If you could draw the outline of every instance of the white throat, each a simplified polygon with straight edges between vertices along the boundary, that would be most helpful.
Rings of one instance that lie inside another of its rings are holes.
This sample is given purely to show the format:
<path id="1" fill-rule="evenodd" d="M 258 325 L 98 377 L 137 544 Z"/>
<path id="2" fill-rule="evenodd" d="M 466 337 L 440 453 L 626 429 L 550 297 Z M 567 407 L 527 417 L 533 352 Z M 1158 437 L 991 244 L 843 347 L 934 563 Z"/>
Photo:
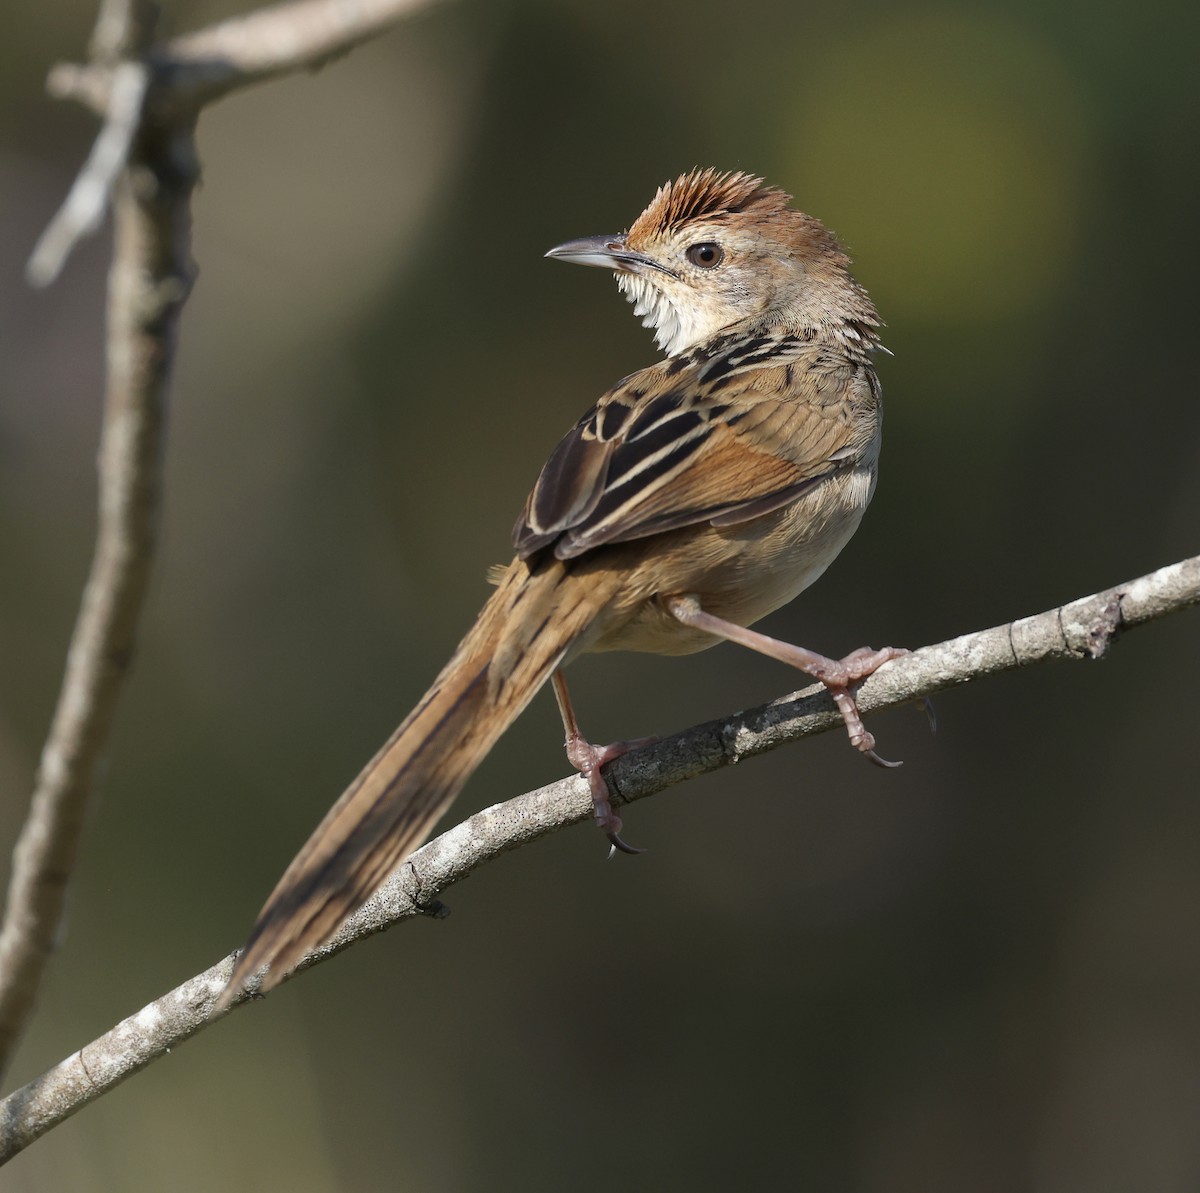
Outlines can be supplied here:
<path id="1" fill-rule="evenodd" d="M 690 312 L 681 312 L 662 291 L 637 274 L 617 273 L 616 277 L 620 290 L 633 305 L 635 314 L 641 317 L 643 326 L 653 329 L 655 342 L 667 355 L 673 357 L 707 338 L 713 331 L 700 308 Z"/>

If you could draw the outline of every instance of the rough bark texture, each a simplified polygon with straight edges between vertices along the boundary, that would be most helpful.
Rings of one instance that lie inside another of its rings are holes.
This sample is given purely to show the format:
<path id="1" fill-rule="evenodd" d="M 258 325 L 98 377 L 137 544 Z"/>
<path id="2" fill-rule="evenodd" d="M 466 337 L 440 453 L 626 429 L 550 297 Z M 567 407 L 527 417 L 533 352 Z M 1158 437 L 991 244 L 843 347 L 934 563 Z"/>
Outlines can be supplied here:
<path id="1" fill-rule="evenodd" d="M 984 677 L 1054 659 L 1099 658 L 1122 631 L 1200 602 L 1200 556 L 1162 568 L 1147 576 L 1030 617 L 926 647 L 885 666 L 863 685 L 857 698 L 864 713 L 875 712 Z M 436 896 L 492 859 L 592 815 L 592 801 L 586 780 L 577 775 L 481 811 L 420 848 L 348 922 L 330 944 L 308 955 L 297 972 L 331 957 L 357 941 L 418 915 L 444 915 Z M 55 1125 L 212 1022 L 209 1013 L 232 972 L 234 954 L 150 1004 L 0 1103 L 0 1164 Z M 621 758 L 607 771 L 622 803 L 644 798 L 700 774 L 735 764 L 799 738 L 842 727 L 842 719 L 822 687 L 789 695 L 755 709 L 697 726 Z M 233 1007 L 256 997 L 252 988 Z"/>

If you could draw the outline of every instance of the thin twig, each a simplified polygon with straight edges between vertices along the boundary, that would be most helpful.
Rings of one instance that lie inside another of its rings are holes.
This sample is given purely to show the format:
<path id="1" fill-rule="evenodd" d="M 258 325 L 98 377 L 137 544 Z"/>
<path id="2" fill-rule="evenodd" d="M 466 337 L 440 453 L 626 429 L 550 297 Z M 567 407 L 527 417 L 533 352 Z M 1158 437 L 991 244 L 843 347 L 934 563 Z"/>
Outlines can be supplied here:
<path id="1" fill-rule="evenodd" d="M 864 684 L 857 695 L 863 712 L 875 712 L 987 676 L 1052 659 L 1100 657 L 1121 631 L 1200 602 L 1200 556 L 1059 608 L 922 649 L 885 666 Z M 592 802 L 587 781 L 577 775 L 480 811 L 419 849 L 346 924 L 331 943 L 308 955 L 296 972 L 321 962 L 362 939 L 416 916 L 445 914 L 436 897 L 453 884 L 503 854 L 591 816 Z M 229 978 L 236 953 L 148 1005 L 0 1103 L 0 1164 L 57 1124 L 208 1025 L 213 1005 Z M 823 687 L 790 695 L 758 708 L 695 727 L 617 760 L 607 772 L 623 803 L 645 798 L 697 775 L 738 763 L 797 739 L 842 726 L 842 720 Z M 229 1009 L 255 998 L 253 983 Z"/>
<path id="2" fill-rule="evenodd" d="M 28 267 L 31 281 L 44 285 L 55 277 L 73 246 L 97 225 L 108 202 L 113 201 L 115 244 L 109 279 L 106 405 L 99 460 L 100 492 L 96 549 L 70 647 L 63 685 L 39 767 L 29 813 L 17 844 L 0 939 L 0 1073 L 5 1068 L 27 1020 L 60 925 L 67 887 L 76 859 L 86 806 L 105 747 L 130 658 L 153 559 L 165 432 L 165 407 L 180 311 L 190 288 L 190 196 L 198 173 L 192 136 L 200 106 L 242 85 L 325 62 L 434 0 L 302 0 L 267 8 L 156 47 L 152 45 L 156 8 L 151 0 L 102 0 L 89 65 L 55 67 L 48 84 L 52 93 L 79 99 L 100 112 L 105 124 L 71 193 L 41 238 Z"/>
<path id="3" fill-rule="evenodd" d="M 165 47 L 163 63 L 173 93 L 182 103 L 209 103 L 231 91 L 301 69 L 316 70 L 397 22 L 433 6 L 439 0 L 289 0 L 175 39 Z"/>
<path id="4" fill-rule="evenodd" d="M 413 17 L 443 0 L 287 0 L 173 39 L 155 47 L 152 59 L 155 70 L 147 105 L 159 120 L 176 119 L 239 89 L 301 70 L 317 70 L 378 34 L 402 18 Z M 59 63 L 51 70 L 47 88 L 58 98 L 72 98 L 103 115 L 109 109 L 112 74 L 106 66 L 95 63 Z"/>
<path id="5" fill-rule="evenodd" d="M 93 68 L 105 78 L 103 101 L 98 111 L 104 122 L 101 131 L 66 200 L 38 240 L 26 268 L 27 282 L 39 288 L 53 283 L 77 243 L 99 227 L 119 175 L 128 160 L 142 117 L 143 105 L 151 76 L 143 57 L 153 39 L 159 14 L 154 0 L 101 0 L 89 47 Z M 64 94 L 54 70 L 48 82 L 48 91 L 59 98 Z"/>
<path id="6" fill-rule="evenodd" d="M 104 126 L 62 207 L 41 236 L 25 270 L 30 283 L 41 288 L 53 282 L 76 243 L 99 227 L 114 183 L 126 159 L 144 107 L 151 108 L 156 123 L 193 122 L 196 110 L 235 90 L 300 70 L 313 70 L 346 53 L 401 18 L 433 6 L 436 0 L 292 0 L 186 34 L 155 48 L 146 60 L 113 61 L 113 39 L 120 36 L 130 18 L 122 4 L 106 3 L 92 40 L 96 60 L 85 65 L 60 63 L 51 70 L 47 90 L 58 98 L 75 98 L 104 116 Z"/>
<path id="7" fill-rule="evenodd" d="M 128 169 L 144 92 L 140 69 L 120 70 L 120 110 L 109 118 L 71 199 L 44 238 L 39 270 L 57 266 L 120 174 L 124 176 L 109 283 L 106 399 L 99 459 L 99 512 L 95 553 L 72 638 L 61 692 L 35 781 L 30 810 L 17 843 L 0 938 L 0 1072 L 6 1066 L 30 1012 L 61 921 L 69 879 L 74 868 L 87 800 L 108 738 L 149 577 L 156 528 L 164 420 L 165 380 L 172 356 L 174 314 L 185 290 L 179 281 L 188 260 L 186 242 L 175 244 L 175 219 L 157 220 L 147 214 L 163 197 L 139 198 Z M 110 40 L 119 35 L 128 47 L 141 43 L 146 32 L 135 27 L 138 15 L 150 19 L 146 6 L 109 0 L 101 12 L 105 53 L 122 49 Z M 180 290 L 177 301 L 170 302 L 169 285 Z"/>
<path id="8" fill-rule="evenodd" d="M 97 64 L 114 66 L 125 58 L 139 58 L 150 46 L 154 38 L 160 13 L 157 0 L 100 0 L 97 18 L 89 44 L 89 58 Z"/>
<path id="9" fill-rule="evenodd" d="M 166 423 L 165 408 L 179 312 L 188 291 L 190 270 L 188 199 L 196 172 L 187 166 L 190 132 L 172 133 L 170 170 L 152 169 L 146 159 L 126 166 L 118 186 L 114 209 L 115 247 L 109 282 L 107 396 L 99 459 L 99 514 L 96 550 L 72 639 L 61 693 L 39 766 L 30 811 L 17 845 L 0 943 L 0 1068 L 7 1060 L 28 1015 L 61 922 L 67 884 L 75 864 L 86 804 L 105 748 L 132 652 L 155 551 Z"/>
<path id="10" fill-rule="evenodd" d="M 126 164 L 139 125 L 149 74 L 142 62 L 119 63 L 113 70 L 107 119 L 87 159 L 61 207 L 39 238 L 26 268 L 26 279 L 35 287 L 45 287 L 54 281 L 75 245 L 99 227 L 117 179 Z"/>

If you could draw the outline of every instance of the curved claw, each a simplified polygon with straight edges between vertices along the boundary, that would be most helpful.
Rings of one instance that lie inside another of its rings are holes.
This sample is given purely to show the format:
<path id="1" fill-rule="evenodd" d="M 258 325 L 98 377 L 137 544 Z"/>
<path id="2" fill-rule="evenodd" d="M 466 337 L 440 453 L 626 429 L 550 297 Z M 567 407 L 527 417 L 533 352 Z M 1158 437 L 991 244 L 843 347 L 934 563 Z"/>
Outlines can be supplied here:
<path id="1" fill-rule="evenodd" d="M 927 718 L 931 734 L 936 734 L 938 726 L 936 711 L 932 699 L 926 695 L 918 701 L 918 705 L 924 710 Z"/>
<path id="2" fill-rule="evenodd" d="M 851 697 L 847 696 L 846 700 L 850 713 L 856 721 L 857 729 L 851 732 L 851 744 L 861 753 L 874 764 L 882 768 L 896 768 L 903 765 L 902 761 L 889 761 L 880 756 L 875 750 L 876 738 L 863 727 L 857 709 Z M 842 715 L 848 718 L 845 710 Z M 835 694 L 835 702 L 839 696 Z M 839 700 L 839 708 L 843 707 Z"/>
<path id="3" fill-rule="evenodd" d="M 617 831 L 609 830 L 605 834 L 610 843 L 609 860 L 618 852 L 633 855 L 644 853 L 645 849 L 632 846 L 623 840 Z"/>
<path id="4" fill-rule="evenodd" d="M 594 818 L 610 842 L 609 859 L 617 852 L 635 855 L 646 851 L 624 841 L 620 835 L 622 821 L 613 808 L 607 780 L 602 770 L 604 766 L 633 749 L 654 743 L 659 738 L 651 737 L 613 743 L 605 746 L 596 746 L 583 739 L 576 728 L 570 731 L 566 743 L 567 754 L 570 761 L 588 781 L 594 805 Z"/>

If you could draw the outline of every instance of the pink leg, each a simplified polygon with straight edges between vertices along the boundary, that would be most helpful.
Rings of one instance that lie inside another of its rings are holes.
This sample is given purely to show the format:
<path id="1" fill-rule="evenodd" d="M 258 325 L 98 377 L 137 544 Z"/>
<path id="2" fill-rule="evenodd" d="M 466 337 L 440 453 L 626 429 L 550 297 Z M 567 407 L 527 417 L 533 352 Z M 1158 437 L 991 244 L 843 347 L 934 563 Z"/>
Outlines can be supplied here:
<path id="1" fill-rule="evenodd" d="M 552 676 L 553 687 L 566 734 L 566 753 L 571 764 L 588 780 L 594 804 L 596 821 L 609 840 L 613 849 L 634 855 L 644 850 L 628 845 L 620 836 L 622 821 L 613 808 L 607 782 L 600 768 L 633 749 L 650 744 L 659 739 L 652 737 L 618 742 L 603 746 L 596 746 L 587 741 L 580 732 L 562 671 L 558 670 Z"/>
<path id="2" fill-rule="evenodd" d="M 682 623 L 708 632 L 716 636 L 739 644 L 800 669 L 824 684 L 842 716 L 852 745 L 877 765 L 891 767 L 901 765 L 881 758 L 874 750 L 875 738 L 865 727 L 850 688 L 867 678 L 885 663 L 909 653 L 906 649 L 888 647 L 877 651 L 867 647 L 856 650 L 841 660 L 835 660 L 751 630 L 705 612 L 696 597 L 689 595 L 665 597 L 666 609 Z"/>

